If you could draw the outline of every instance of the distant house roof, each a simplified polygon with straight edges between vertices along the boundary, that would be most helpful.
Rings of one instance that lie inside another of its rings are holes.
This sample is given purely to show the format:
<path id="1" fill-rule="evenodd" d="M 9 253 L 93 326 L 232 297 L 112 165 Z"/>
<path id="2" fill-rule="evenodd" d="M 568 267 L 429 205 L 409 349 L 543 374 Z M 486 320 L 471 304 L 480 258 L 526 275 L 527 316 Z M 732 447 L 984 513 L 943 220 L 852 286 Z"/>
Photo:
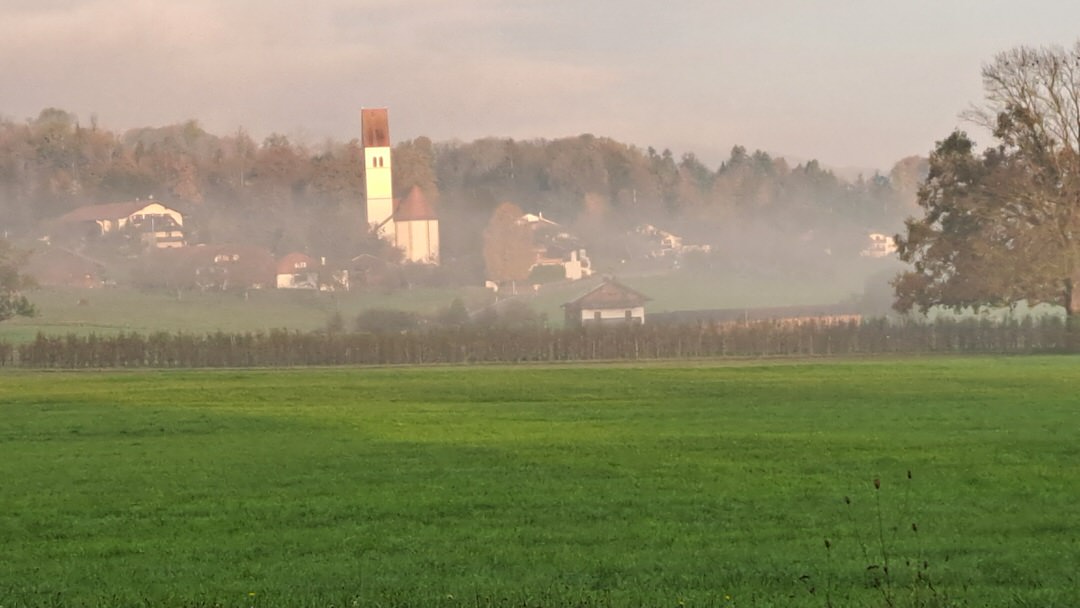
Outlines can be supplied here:
<path id="1" fill-rule="evenodd" d="M 287 254 L 277 262 L 277 274 L 294 274 L 300 271 L 315 272 L 317 265 L 315 259 L 305 254 L 297 252 Z"/>
<path id="2" fill-rule="evenodd" d="M 541 224 L 551 226 L 559 226 L 559 224 L 544 217 L 541 212 L 536 214 L 526 213 L 517 220 L 517 223 L 530 225 L 537 224 Z"/>
<path id="3" fill-rule="evenodd" d="M 92 287 L 100 285 L 100 276 L 104 269 L 103 264 L 70 251 L 54 247 L 49 247 L 43 250 L 34 251 L 28 259 L 26 267 L 27 273 L 35 278 L 40 286 L 59 286 Z"/>
<path id="4" fill-rule="evenodd" d="M 156 201 L 134 201 L 85 206 L 77 208 L 58 218 L 59 222 L 82 222 L 108 220 L 115 220 L 121 218 L 126 218 L 147 207 L 157 202 Z"/>
<path id="5" fill-rule="evenodd" d="M 586 308 L 593 309 L 630 308 L 641 306 L 651 299 L 641 293 L 613 280 L 609 279 L 580 297 L 563 305 L 562 307 L 580 309 Z"/>
<path id="6" fill-rule="evenodd" d="M 429 202 L 419 186 L 413 186 L 410 190 L 405 198 L 399 201 L 395 209 L 393 218 L 395 222 L 410 221 L 417 221 L 434 220 L 439 219 L 433 207 Z"/>

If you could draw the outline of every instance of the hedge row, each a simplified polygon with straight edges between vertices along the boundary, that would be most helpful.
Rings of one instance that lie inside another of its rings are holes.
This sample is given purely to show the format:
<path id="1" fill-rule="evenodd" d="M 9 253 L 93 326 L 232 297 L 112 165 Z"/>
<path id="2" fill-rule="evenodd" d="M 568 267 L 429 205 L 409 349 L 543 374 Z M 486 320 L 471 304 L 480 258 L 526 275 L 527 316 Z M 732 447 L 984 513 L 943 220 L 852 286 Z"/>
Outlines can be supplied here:
<path id="1" fill-rule="evenodd" d="M 803 322 L 766 321 L 736 324 L 651 325 L 577 329 L 460 327 L 430 329 L 400 333 L 308 333 L 284 330 L 241 334 L 221 333 L 202 334 L 174 333 L 48 336 L 40 333 L 33 342 L 16 345 L 0 343 L 0 365 L 30 368 L 172 368 L 267 367 L 545 361 L 664 359 L 724 357 L 801 356 L 907 353 L 1021 353 L 1062 351 L 1066 346 L 1065 326 L 1061 318 L 1047 317 L 1035 320 L 942 320 L 931 323 L 873 321 Z"/>

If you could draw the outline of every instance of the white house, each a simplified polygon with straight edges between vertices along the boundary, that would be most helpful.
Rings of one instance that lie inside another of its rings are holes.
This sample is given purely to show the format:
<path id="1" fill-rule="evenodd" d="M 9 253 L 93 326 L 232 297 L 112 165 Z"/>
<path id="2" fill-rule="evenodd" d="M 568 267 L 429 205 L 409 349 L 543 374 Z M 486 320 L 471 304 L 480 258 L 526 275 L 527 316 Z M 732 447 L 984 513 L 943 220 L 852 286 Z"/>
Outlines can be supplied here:
<path id="1" fill-rule="evenodd" d="M 171 248 L 184 246 L 183 215 L 178 211 L 152 201 L 136 201 L 85 206 L 77 208 L 60 217 L 56 221 L 58 225 L 78 230 L 84 235 L 99 236 L 120 230 L 134 228 L 145 243 L 157 248 Z"/>
<path id="2" fill-rule="evenodd" d="M 570 302 L 563 304 L 567 326 L 607 325 L 624 323 L 631 324 L 643 324 L 645 319 L 645 304 L 650 298 L 609 278 L 582 296 Z"/>
<path id="3" fill-rule="evenodd" d="M 860 252 L 860 256 L 867 257 L 880 258 L 887 257 L 897 252 L 897 247 L 893 237 L 882 233 L 869 233 L 869 244 L 865 249 Z"/>

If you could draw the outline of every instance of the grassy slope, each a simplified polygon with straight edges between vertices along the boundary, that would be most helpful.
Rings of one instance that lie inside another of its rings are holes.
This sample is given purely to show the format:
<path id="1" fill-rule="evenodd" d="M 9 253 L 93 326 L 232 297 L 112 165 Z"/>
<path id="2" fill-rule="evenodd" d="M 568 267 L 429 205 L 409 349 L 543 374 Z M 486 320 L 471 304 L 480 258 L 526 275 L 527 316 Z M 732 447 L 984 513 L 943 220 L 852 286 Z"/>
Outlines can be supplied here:
<path id="1" fill-rule="evenodd" d="M 127 288 L 88 290 L 49 288 L 34 291 L 31 295 L 41 314 L 31 319 L 16 318 L 0 323 L 0 340 L 15 342 L 31 340 L 38 331 L 53 334 L 132 331 L 240 332 L 284 328 L 306 331 L 321 328 L 336 310 L 349 325 L 361 311 L 371 308 L 394 308 L 431 314 L 460 296 L 473 311 L 489 303 L 491 294 L 479 288 L 401 290 L 393 293 L 359 293 L 333 294 L 278 290 L 252 291 L 246 297 L 232 293 L 184 293 L 181 299 L 167 292 L 144 292 Z M 862 279 L 854 275 L 847 281 L 822 281 L 811 278 L 793 279 L 680 272 L 623 277 L 619 279 L 652 298 L 647 310 L 656 312 L 682 310 L 833 303 L 852 296 Z M 521 298 L 556 325 L 563 323 L 562 304 L 575 299 L 599 283 L 599 276 L 585 281 L 547 285 L 536 295 L 523 285 Z"/>
<path id="2" fill-rule="evenodd" d="M 447 306 L 456 296 L 477 307 L 489 297 L 480 289 L 449 290 L 417 289 L 393 293 L 335 294 L 280 290 L 252 291 L 246 296 L 234 293 L 184 293 L 181 298 L 162 292 L 143 292 L 124 288 L 89 290 L 51 288 L 34 291 L 31 296 L 40 313 L 37 317 L 12 319 L 0 324 L 0 339 L 14 342 L 32 339 L 38 331 L 54 334 L 129 331 L 147 333 L 158 331 L 215 332 L 244 332 L 283 328 L 307 331 L 323 327 L 334 312 L 339 310 L 349 327 L 360 312 L 370 308 L 393 308 L 416 311 L 428 314 Z"/>
<path id="3" fill-rule="evenodd" d="M 1077 605 L 1074 559 L 1079 550 L 1080 415 L 1075 406 L 1080 360 L 1064 358 L 890 360 L 781 365 L 621 366 L 112 373 L 5 373 L 0 376 L 0 539 L 0 605 L 148 604 L 300 605 L 380 598 L 385 604 L 468 606 L 489 603 L 652 605 L 826 605 L 883 605 L 865 565 L 880 555 L 875 500 L 880 499 L 897 605 L 906 605 L 915 568 L 902 562 L 926 559 L 938 590 L 972 605 Z M 869 482 L 878 475 L 884 482 L 878 495 Z"/>

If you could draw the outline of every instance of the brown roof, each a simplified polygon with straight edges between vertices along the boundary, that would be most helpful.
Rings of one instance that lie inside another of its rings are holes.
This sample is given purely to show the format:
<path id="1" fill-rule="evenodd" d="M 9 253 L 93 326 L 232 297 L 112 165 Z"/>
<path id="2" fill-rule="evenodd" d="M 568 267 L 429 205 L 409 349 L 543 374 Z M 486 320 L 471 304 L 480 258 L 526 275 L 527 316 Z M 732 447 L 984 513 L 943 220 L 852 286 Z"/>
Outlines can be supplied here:
<path id="1" fill-rule="evenodd" d="M 317 270 L 317 264 L 314 258 L 302 253 L 297 252 L 293 252 L 280 259 L 277 264 L 277 274 L 293 274 L 300 270 L 304 270 L 309 272 L 313 272 Z M 304 266 L 299 266 L 302 262 Z"/>
<path id="2" fill-rule="evenodd" d="M 82 222 L 104 220 L 115 220 L 128 217 L 140 210 L 156 202 L 157 201 L 131 201 L 129 202 L 112 203 L 79 207 L 61 216 L 57 221 L 66 222 Z"/>
<path id="3" fill-rule="evenodd" d="M 414 185 L 410 190 L 407 196 L 397 203 L 394 213 L 394 222 L 409 221 L 413 221 L 436 220 L 437 216 L 432 205 L 428 201 L 420 187 Z"/>
<path id="4" fill-rule="evenodd" d="M 627 308 L 641 306 L 651 298 L 613 280 L 609 279 L 577 299 L 562 305 L 568 308 L 594 308 L 598 309 L 615 308 Z"/>
<path id="5" fill-rule="evenodd" d="M 36 279 L 39 285 L 46 286 L 61 286 L 90 287 L 100 284 L 100 276 L 104 268 L 102 264 L 69 251 L 53 247 L 49 247 L 43 250 L 33 252 L 27 261 L 26 268 L 27 273 Z"/>

